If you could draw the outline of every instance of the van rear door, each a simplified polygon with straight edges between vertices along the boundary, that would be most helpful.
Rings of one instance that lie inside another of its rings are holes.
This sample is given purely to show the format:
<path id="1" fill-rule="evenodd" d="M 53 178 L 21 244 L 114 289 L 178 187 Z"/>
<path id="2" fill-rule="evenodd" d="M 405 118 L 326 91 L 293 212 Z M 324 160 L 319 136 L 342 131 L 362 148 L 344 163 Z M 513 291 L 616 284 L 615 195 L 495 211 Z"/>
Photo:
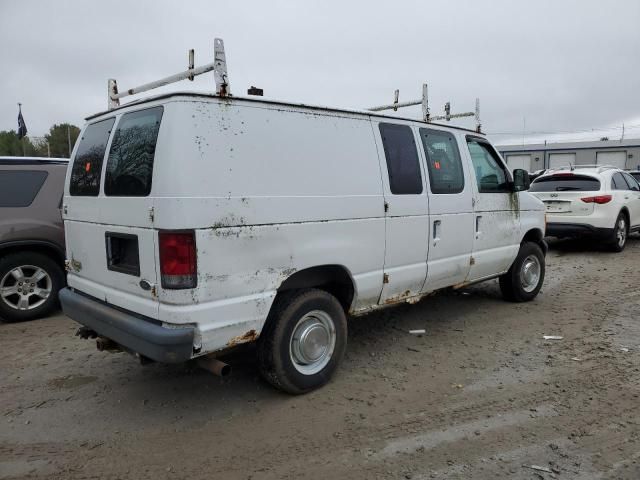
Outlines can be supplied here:
<path id="1" fill-rule="evenodd" d="M 162 105 L 103 119 L 88 125 L 84 130 L 68 173 L 67 188 L 65 193 L 64 208 L 67 258 L 69 265 L 68 283 L 73 288 L 111 304 L 153 318 L 158 318 L 158 302 L 156 288 L 158 274 L 156 270 L 157 246 L 156 233 L 153 227 L 153 200 L 151 193 L 154 156 L 163 110 Z"/>

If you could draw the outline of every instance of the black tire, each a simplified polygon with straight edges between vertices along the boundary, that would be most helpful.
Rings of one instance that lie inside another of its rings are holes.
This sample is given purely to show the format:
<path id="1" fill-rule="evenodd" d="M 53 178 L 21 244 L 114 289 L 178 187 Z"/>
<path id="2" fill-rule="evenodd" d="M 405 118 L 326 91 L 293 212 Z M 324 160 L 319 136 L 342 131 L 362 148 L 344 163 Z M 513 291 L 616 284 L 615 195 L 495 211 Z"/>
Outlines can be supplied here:
<path id="1" fill-rule="evenodd" d="M 508 271 L 500 277 L 499 282 L 501 291 L 504 298 L 509 301 L 518 302 L 524 302 L 533 300 L 538 294 L 544 281 L 545 271 L 545 258 L 542 249 L 538 244 L 531 242 L 526 242 L 521 245 L 518 255 Z M 527 277 L 522 275 L 523 269 L 527 268 L 525 263 L 530 264 L 534 259 L 533 257 L 538 260 L 539 272 L 537 282 L 527 286 L 525 283 Z"/>
<path id="2" fill-rule="evenodd" d="M 277 296 L 264 328 L 258 340 L 257 351 L 259 369 L 264 379 L 277 388 L 291 394 L 302 394 L 326 384 L 331 378 L 343 358 L 347 343 L 347 324 L 345 312 L 336 298 L 325 291 L 317 289 L 294 290 Z M 323 367 L 322 362 L 318 362 L 317 367 L 322 367 L 318 372 L 303 373 L 298 369 L 307 367 L 295 362 L 292 341 L 296 328 L 305 316 L 313 312 L 322 312 L 327 314 L 333 324 L 335 335 L 335 342 L 332 352 L 327 348 L 325 358 L 326 363 Z"/>
<path id="3" fill-rule="evenodd" d="M 50 282 L 45 279 L 35 282 L 35 288 L 50 285 L 49 294 L 46 299 L 32 295 L 28 300 L 32 306 L 44 299 L 40 304 L 26 310 L 21 310 L 11 305 L 18 305 L 21 294 L 17 293 L 6 297 L 7 290 L 0 291 L 0 318 L 10 322 L 31 320 L 45 316 L 58 306 L 58 291 L 64 286 L 64 274 L 62 268 L 51 258 L 41 253 L 28 251 L 7 254 L 0 258 L 0 287 L 11 288 L 15 287 L 22 289 L 15 278 L 10 278 L 12 271 L 19 267 L 30 266 L 21 270 L 26 274 L 37 271 L 29 267 L 37 267 L 47 273 Z M 30 284 L 26 286 L 30 288 Z"/>
<path id="4" fill-rule="evenodd" d="M 626 245 L 629 233 L 629 226 L 627 217 L 624 213 L 620 212 L 616 220 L 613 231 L 612 236 L 608 244 L 609 250 L 613 252 L 622 252 Z"/>

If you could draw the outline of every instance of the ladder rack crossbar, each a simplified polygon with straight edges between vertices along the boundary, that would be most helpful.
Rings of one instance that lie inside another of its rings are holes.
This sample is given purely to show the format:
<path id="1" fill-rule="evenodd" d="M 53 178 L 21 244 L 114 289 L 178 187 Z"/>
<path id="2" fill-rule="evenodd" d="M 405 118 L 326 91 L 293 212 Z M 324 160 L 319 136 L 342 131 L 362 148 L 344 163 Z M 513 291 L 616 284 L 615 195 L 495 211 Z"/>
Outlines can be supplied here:
<path id="1" fill-rule="evenodd" d="M 151 82 L 127 90 L 122 92 L 110 95 L 112 100 L 117 100 L 129 96 L 134 95 L 170 84 L 197 76 L 214 70 L 216 65 L 213 61 L 212 63 L 186 70 L 182 72 Z"/>

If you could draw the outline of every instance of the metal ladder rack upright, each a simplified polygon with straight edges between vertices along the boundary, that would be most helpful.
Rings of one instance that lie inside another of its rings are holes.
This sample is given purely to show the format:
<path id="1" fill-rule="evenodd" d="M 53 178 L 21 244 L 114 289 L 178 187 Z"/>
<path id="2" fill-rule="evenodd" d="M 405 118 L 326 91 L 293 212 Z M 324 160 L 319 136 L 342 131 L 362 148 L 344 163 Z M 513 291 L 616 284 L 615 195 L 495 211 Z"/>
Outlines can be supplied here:
<path id="1" fill-rule="evenodd" d="M 216 94 L 220 96 L 230 96 L 230 86 L 227 71 L 226 59 L 223 40 L 219 38 L 215 38 L 214 43 L 214 62 L 198 67 L 194 67 L 194 49 L 189 50 L 189 62 L 187 70 L 179 73 L 120 92 L 119 93 L 116 79 L 108 79 L 108 109 L 111 110 L 120 106 L 120 99 L 129 96 L 144 92 L 186 79 L 193 81 L 196 76 L 213 71 L 216 85 Z"/>
<path id="2" fill-rule="evenodd" d="M 474 112 L 451 113 L 450 102 L 446 102 L 444 107 L 445 115 L 431 116 L 428 100 L 428 86 L 425 82 L 422 87 L 422 98 L 417 100 L 412 100 L 403 102 L 399 102 L 399 90 L 396 89 L 394 93 L 394 103 L 390 104 L 372 107 L 367 110 L 371 111 L 398 110 L 398 108 L 421 105 L 422 106 L 423 120 L 428 123 L 437 120 L 446 120 L 447 122 L 454 118 L 475 117 L 476 123 L 476 132 L 481 133 L 480 108 L 479 98 L 476 99 Z"/>

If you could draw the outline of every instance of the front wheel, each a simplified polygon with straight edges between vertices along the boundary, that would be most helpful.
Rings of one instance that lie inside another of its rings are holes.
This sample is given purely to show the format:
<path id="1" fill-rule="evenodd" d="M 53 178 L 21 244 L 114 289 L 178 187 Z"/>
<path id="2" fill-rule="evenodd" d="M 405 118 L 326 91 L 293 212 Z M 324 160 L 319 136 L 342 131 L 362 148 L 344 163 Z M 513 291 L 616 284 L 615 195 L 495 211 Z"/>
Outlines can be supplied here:
<path id="1" fill-rule="evenodd" d="M 499 280 L 501 291 L 505 299 L 515 302 L 523 302 L 533 300 L 538 294 L 543 284 L 545 273 L 545 258 L 540 246 L 532 242 L 526 242 L 521 245 L 518 255 L 510 268 Z"/>
<path id="2" fill-rule="evenodd" d="M 287 292 L 278 296 L 258 341 L 258 364 L 262 376 L 275 387 L 292 394 L 300 394 L 310 391 L 327 383 L 337 368 L 345 353 L 347 341 L 347 326 L 345 312 L 336 298 L 327 292 L 315 289 Z"/>

